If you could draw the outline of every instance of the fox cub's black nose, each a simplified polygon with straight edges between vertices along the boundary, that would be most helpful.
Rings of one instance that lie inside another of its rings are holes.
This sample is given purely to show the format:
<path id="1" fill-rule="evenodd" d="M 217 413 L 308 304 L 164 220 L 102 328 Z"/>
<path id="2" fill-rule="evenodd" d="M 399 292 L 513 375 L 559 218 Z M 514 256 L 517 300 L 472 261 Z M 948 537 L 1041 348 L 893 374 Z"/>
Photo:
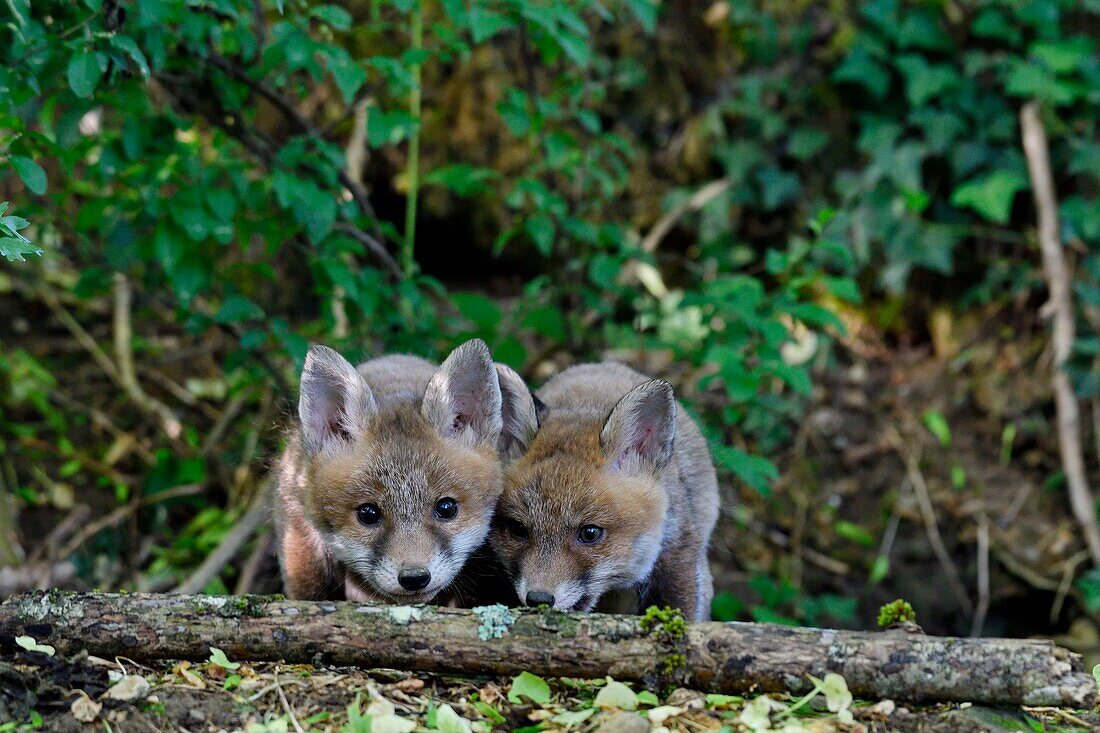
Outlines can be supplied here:
<path id="1" fill-rule="evenodd" d="M 544 591 L 532 591 L 527 593 L 526 598 L 526 605 L 533 607 L 543 605 L 553 606 L 555 599 L 553 595 Z"/>
<path id="2" fill-rule="evenodd" d="M 425 568 L 416 567 L 400 570 L 398 577 L 398 581 L 402 588 L 412 591 L 420 590 L 426 587 L 431 581 L 431 573 Z"/>

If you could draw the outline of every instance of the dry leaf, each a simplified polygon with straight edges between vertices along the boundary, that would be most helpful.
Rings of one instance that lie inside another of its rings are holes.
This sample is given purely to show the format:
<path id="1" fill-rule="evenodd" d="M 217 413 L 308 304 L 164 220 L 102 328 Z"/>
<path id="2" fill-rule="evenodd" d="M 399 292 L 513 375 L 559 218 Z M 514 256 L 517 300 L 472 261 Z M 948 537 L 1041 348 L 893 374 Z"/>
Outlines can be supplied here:
<path id="1" fill-rule="evenodd" d="M 111 699 L 126 702 L 143 699 L 150 693 L 151 685 L 141 675 L 128 675 L 106 691 L 100 699 Z"/>
<path id="2" fill-rule="evenodd" d="M 78 697 L 72 704 L 70 708 L 72 714 L 76 720 L 82 723 L 91 723 L 98 717 L 102 709 L 102 704 L 91 699 L 85 692 L 78 690 Z"/>

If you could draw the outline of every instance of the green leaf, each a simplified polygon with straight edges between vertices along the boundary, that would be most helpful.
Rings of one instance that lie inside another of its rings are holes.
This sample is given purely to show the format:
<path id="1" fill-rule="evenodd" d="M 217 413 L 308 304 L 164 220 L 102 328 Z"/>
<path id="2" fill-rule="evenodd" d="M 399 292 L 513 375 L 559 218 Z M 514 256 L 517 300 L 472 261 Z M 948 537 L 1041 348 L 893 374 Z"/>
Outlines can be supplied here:
<path id="1" fill-rule="evenodd" d="M 499 177 L 499 173 L 489 168 L 477 167 L 469 163 L 464 162 L 434 169 L 423 177 L 423 184 L 428 185 L 440 185 L 452 191 L 459 196 L 468 196 L 488 190 L 485 182 Z"/>
<path id="2" fill-rule="evenodd" d="M 656 27 L 659 5 L 658 0 L 626 0 L 626 6 L 642 26 L 644 31 L 650 34 L 654 32 Z"/>
<path id="3" fill-rule="evenodd" d="M 539 212 L 528 217 L 524 223 L 524 228 L 538 251 L 544 256 L 549 256 L 552 252 L 556 228 L 553 220 L 549 215 Z"/>
<path id="4" fill-rule="evenodd" d="M 544 679 L 528 672 L 523 672 L 514 678 L 507 696 L 509 701 L 513 704 L 522 704 L 524 697 L 536 704 L 542 705 L 550 702 L 551 696 L 550 688 Z"/>
<path id="5" fill-rule="evenodd" d="M 959 80 L 959 76 L 955 69 L 946 64 L 929 64 L 923 56 L 912 55 L 900 57 L 896 62 L 906 81 L 906 97 L 912 107 L 920 107 L 955 86 Z"/>
<path id="6" fill-rule="evenodd" d="M 724 468 L 731 471 L 741 480 L 756 490 L 762 495 L 767 496 L 771 494 L 770 482 L 778 478 L 778 469 L 771 461 L 761 456 L 753 456 L 735 447 L 719 445 L 711 448 L 717 463 Z"/>
<path id="7" fill-rule="evenodd" d="M 566 711 L 553 716 L 550 720 L 568 730 L 573 727 L 578 726 L 596 713 L 596 708 L 587 708 L 587 709 L 572 711 Z"/>
<path id="8" fill-rule="evenodd" d="M 215 315 L 214 319 L 217 323 L 228 324 L 262 320 L 265 314 L 263 309 L 251 300 L 243 296 L 234 294 L 227 297 Z"/>
<path id="9" fill-rule="evenodd" d="M 214 647 L 210 647 L 211 654 L 208 661 L 227 670 L 234 671 L 240 668 L 240 663 L 233 662 L 229 661 L 224 652 L 220 648 Z"/>
<path id="10" fill-rule="evenodd" d="M 644 705 L 652 707 L 659 706 L 660 702 L 657 696 L 653 693 L 647 690 L 644 690 L 636 694 L 637 700 L 640 705 Z"/>
<path id="11" fill-rule="evenodd" d="M 0 237 L 0 255 L 10 261 L 25 261 L 25 255 L 42 255 L 42 250 L 25 239 L 19 239 L 11 237 Z"/>
<path id="12" fill-rule="evenodd" d="M 479 45 L 501 31 L 515 26 L 515 21 L 500 13 L 485 8 L 481 2 L 476 2 L 470 13 L 470 28 L 474 42 Z"/>
<path id="13" fill-rule="evenodd" d="M 97 54 L 87 50 L 77 50 L 70 59 L 67 70 L 67 75 L 70 88 L 78 96 L 84 98 L 91 96 L 99 82 L 102 72 Z"/>
<path id="14" fill-rule="evenodd" d="M 955 189 L 951 197 L 951 203 L 957 206 L 968 206 L 988 220 L 1000 224 L 1008 223 L 1015 194 L 1028 187 L 1028 180 L 1015 170 L 999 169 L 991 173 L 963 184 Z"/>
<path id="15" fill-rule="evenodd" d="M 144 54 L 134 39 L 126 35 L 116 34 L 111 39 L 112 46 L 130 58 L 136 66 L 139 73 L 143 79 L 147 78 L 150 74 L 150 70 L 148 62 Z"/>
<path id="16" fill-rule="evenodd" d="M 501 309 L 493 299 L 478 293 L 469 293 L 457 292 L 452 294 L 451 301 L 463 316 L 472 323 L 483 334 L 494 334 L 502 319 Z"/>
<path id="17" fill-rule="evenodd" d="M 348 53 L 342 46 L 325 46 L 324 57 L 328 69 L 332 75 L 345 103 L 351 104 L 359 90 L 367 78 L 367 73 Z"/>
<path id="18" fill-rule="evenodd" d="M 737 620 L 741 615 L 744 610 L 744 603 L 730 592 L 723 591 L 718 593 L 713 597 L 711 607 L 711 613 L 714 620 L 724 622 Z"/>
<path id="19" fill-rule="evenodd" d="M 1079 36 L 1074 38 L 1061 40 L 1056 42 L 1038 42 L 1033 44 L 1030 49 L 1030 53 L 1041 61 L 1054 72 L 1060 74 L 1069 73 L 1077 69 L 1090 58 L 1094 56 L 1096 51 L 1091 40 L 1085 37 Z"/>
<path id="20" fill-rule="evenodd" d="M 350 29 L 352 24 L 352 15 L 345 9 L 335 5 L 322 5 L 310 9 L 309 14 L 315 18 L 339 31 L 346 31 Z"/>
<path id="21" fill-rule="evenodd" d="M 11 156 L 10 161 L 16 172 L 23 181 L 27 188 L 37 195 L 43 195 L 47 189 L 47 177 L 45 171 L 31 158 L 23 156 Z"/>
<path id="22" fill-rule="evenodd" d="M 487 718 L 495 725 L 504 724 L 507 719 L 498 711 L 493 707 L 487 703 L 482 701 L 475 701 L 474 706 L 483 716 Z"/>
<path id="23" fill-rule="evenodd" d="M 924 412 L 922 416 L 922 420 L 927 428 L 939 441 L 942 447 L 949 447 L 952 441 L 952 437 L 950 427 L 946 419 L 943 414 L 937 411 L 929 409 Z"/>
<path id="24" fill-rule="evenodd" d="M 874 546 L 875 542 L 873 536 L 863 528 L 856 524 L 845 520 L 837 520 L 834 525 L 834 529 L 839 536 L 865 546 L 869 547 Z"/>

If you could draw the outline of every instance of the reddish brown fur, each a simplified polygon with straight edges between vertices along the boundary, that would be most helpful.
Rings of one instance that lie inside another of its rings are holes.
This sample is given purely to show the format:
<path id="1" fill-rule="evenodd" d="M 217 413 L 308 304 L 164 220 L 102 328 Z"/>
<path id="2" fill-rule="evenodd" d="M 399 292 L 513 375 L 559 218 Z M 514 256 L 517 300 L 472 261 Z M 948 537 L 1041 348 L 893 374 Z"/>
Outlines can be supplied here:
<path id="1" fill-rule="evenodd" d="M 602 594 L 601 610 L 623 610 L 623 601 L 632 612 L 651 602 L 681 607 L 689 618 L 700 619 L 708 615 L 711 589 L 705 551 L 717 514 L 717 485 L 708 451 L 696 427 L 682 410 L 678 413 L 676 442 L 671 462 L 659 474 L 610 471 L 612 459 L 599 439 L 609 412 L 621 396 L 647 378 L 618 364 L 602 364 L 569 369 L 538 392 L 550 409 L 524 456 L 506 467 L 504 488 L 490 542 L 515 581 L 521 598 L 533 588 L 555 594 L 555 589 L 572 589 L 569 607 L 590 608 Z M 638 553 L 657 542 L 661 548 L 651 572 L 639 582 L 629 574 L 638 570 Z M 584 545 L 577 538 L 578 527 L 591 523 L 607 529 L 604 539 L 596 545 Z M 507 532 L 507 520 L 515 520 L 526 526 L 530 537 L 524 542 Z M 607 584 L 595 580 L 609 568 L 619 568 Z"/>

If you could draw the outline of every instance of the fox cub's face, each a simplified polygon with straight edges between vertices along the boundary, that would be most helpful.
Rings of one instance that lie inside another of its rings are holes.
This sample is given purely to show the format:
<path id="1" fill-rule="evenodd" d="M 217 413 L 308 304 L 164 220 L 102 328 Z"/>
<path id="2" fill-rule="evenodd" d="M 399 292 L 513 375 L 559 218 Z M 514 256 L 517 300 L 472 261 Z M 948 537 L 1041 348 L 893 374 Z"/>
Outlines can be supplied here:
<path id="1" fill-rule="evenodd" d="M 303 450 L 309 465 L 307 512 L 331 553 L 348 571 L 349 594 L 356 590 L 404 602 L 428 600 L 453 581 L 471 552 L 484 542 L 503 482 L 497 449 L 504 419 L 498 377 L 486 345 L 473 340 L 455 349 L 431 378 L 420 405 L 405 404 L 380 409 L 368 384 L 354 367 L 333 350 L 318 346 L 310 350 L 303 371 L 299 409 Z"/>
<path id="2" fill-rule="evenodd" d="M 557 609 L 590 611 L 606 591 L 643 584 L 651 573 L 662 544 L 668 498 L 658 478 L 671 456 L 675 430 L 675 403 L 669 383 L 657 380 L 638 386 L 620 400 L 605 421 L 581 418 L 550 408 L 525 454 L 505 468 L 505 484 L 491 538 L 492 546 L 512 576 L 519 599 L 529 605 L 547 604 Z"/>

